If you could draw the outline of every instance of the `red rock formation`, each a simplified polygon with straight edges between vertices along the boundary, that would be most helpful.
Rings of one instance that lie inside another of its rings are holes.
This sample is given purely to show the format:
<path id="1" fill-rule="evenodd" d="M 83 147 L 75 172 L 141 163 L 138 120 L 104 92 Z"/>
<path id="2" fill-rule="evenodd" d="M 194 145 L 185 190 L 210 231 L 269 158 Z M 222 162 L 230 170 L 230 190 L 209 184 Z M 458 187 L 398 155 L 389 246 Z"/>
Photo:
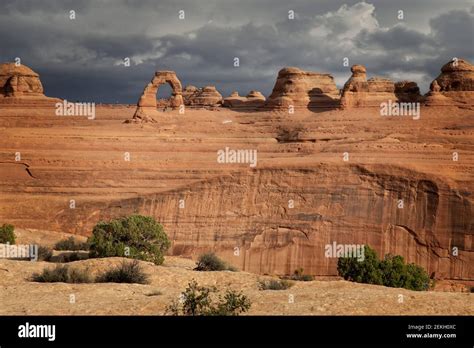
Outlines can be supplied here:
<path id="1" fill-rule="evenodd" d="M 277 80 L 273 89 L 272 93 L 265 104 L 265 107 L 271 109 L 287 109 L 291 106 L 296 108 L 300 107 L 309 108 L 329 108 L 336 107 L 339 102 L 339 93 L 333 78 L 330 74 L 323 74 L 301 70 L 293 67 L 287 67 L 280 70 Z"/>
<path id="2" fill-rule="evenodd" d="M 162 84 L 168 83 L 172 89 L 172 94 L 169 100 L 169 105 L 174 108 L 178 108 L 179 106 L 184 105 L 182 94 L 182 86 L 174 71 L 157 71 L 150 83 L 147 84 L 138 102 L 137 107 L 132 122 L 157 122 L 152 116 L 159 116 L 157 109 L 157 101 L 156 97 L 158 89 Z"/>
<path id="3" fill-rule="evenodd" d="M 189 85 L 185 87 L 182 94 L 185 106 L 186 105 L 190 105 L 190 99 L 194 97 L 199 90 L 200 89 L 192 85 Z"/>
<path id="4" fill-rule="evenodd" d="M 430 91 L 427 95 L 426 105 L 474 105 L 474 65 L 463 59 L 457 59 L 446 63 L 441 69 L 441 73 L 432 83 L 430 87 Z"/>
<path id="5" fill-rule="evenodd" d="M 38 74 L 28 67 L 24 65 L 17 65 L 14 63 L 5 63 L 0 65 L 0 103 L 9 104 L 21 104 L 22 106 L 29 105 L 41 105 L 45 104 L 50 105 L 61 100 L 47 97 L 44 94 L 42 85 Z"/>
<path id="6" fill-rule="evenodd" d="M 195 107 L 213 107 L 221 105 L 222 101 L 222 96 L 217 90 L 215 86 L 207 86 L 200 89 L 195 90 L 187 99 L 187 105 Z"/>
<path id="7" fill-rule="evenodd" d="M 242 97 L 238 95 L 238 92 L 234 92 L 228 97 L 223 100 L 223 106 L 228 107 L 234 109 L 250 110 L 254 110 L 262 107 L 265 103 L 265 98 L 262 93 L 258 91 L 253 90 L 248 93 L 246 97 Z"/>
<path id="8" fill-rule="evenodd" d="M 361 65 L 354 65 L 351 69 L 352 75 L 345 84 L 342 91 L 341 104 L 342 108 L 359 107 L 379 107 L 382 102 L 387 102 L 388 100 L 404 102 L 414 102 L 419 101 L 421 97 L 419 89 L 416 83 L 408 81 L 394 82 L 389 79 L 380 77 L 373 77 L 367 80 L 366 75 L 366 68 Z"/>

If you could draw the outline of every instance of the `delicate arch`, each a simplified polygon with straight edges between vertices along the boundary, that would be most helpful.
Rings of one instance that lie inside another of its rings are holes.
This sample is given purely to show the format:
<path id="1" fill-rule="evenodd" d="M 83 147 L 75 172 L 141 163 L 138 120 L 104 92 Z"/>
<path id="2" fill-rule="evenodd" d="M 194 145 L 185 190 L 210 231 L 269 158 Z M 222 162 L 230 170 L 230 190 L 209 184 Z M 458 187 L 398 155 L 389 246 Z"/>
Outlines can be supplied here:
<path id="1" fill-rule="evenodd" d="M 156 122 L 152 116 L 157 113 L 157 93 L 160 86 L 168 82 L 172 90 L 172 94 L 170 98 L 170 106 L 174 108 L 178 108 L 183 105 L 182 86 L 174 71 L 157 71 L 149 84 L 147 84 L 138 102 L 136 111 L 133 120 L 144 120 L 154 122 Z"/>

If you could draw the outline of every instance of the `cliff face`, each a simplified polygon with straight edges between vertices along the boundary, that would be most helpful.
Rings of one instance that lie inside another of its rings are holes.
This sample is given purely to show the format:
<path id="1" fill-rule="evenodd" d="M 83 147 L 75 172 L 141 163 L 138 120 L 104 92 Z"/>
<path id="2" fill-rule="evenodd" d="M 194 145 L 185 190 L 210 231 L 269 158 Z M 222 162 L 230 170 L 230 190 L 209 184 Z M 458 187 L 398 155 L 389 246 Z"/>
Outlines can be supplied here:
<path id="1" fill-rule="evenodd" d="M 467 195 L 451 188 L 434 177 L 400 169 L 396 167 L 378 166 L 369 169 L 359 166 L 321 165 L 310 169 L 267 169 L 225 175 L 212 180 L 207 180 L 182 189 L 114 203 L 104 208 L 95 207 L 94 217 L 106 218 L 137 212 L 153 216 L 162 223 L 173 242 L 171 254 L 196 257 L 203 252 L 211 250 L 242 270 L 264 274 L 290 274 L 300 266 L 308 273 L 318 275 L 337 275 L 337 258 L 325 258 L 325 244 L 366 244 L 375 248 L 380 256 L 389 253 L 403 255 L 407 261 L 421 265 L 437 278 L 473 279 L 474 257 L 472 239 L 472 204 Z M 57 217 L 61 225 L 70 226 L 71 220 L 88 221 L 92 216 L 79 217 L 66 211 L 64 215 Z M 459 255 L 454 257 L 450 251 L 454 247 L 458 247 Z"/>

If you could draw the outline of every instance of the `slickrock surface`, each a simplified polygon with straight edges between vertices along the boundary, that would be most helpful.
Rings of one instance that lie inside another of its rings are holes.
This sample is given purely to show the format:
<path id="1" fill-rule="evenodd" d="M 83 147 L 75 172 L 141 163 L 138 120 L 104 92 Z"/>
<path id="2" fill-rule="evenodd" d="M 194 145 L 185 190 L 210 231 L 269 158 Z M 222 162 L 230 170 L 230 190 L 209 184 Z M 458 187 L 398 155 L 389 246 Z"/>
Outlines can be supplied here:
<path id="1" fill-rule="evenodd" d="M 24 65 L 17 65 L 14 63 L 4 63 L 0 65 L 0 104 L 17 105 L 23 106 L 34 105 L 36 106 L 51 105 L 61 100 L 54 98 L 49 98 L 44 95 L 43 87 L 38 74 L 28 67 Z"/>
<path id="2" fill-rule="evenodd" d="M 291 105 L 295 108 L 331 108 L 339 105 L 339 92 L 335 84 L 333 77 L 329 74 L 323 74 L 306 71 L 293 67 L 286 67 L 279 71 L 277 79 L 274 88 L 265 105 L 269 109 L 276 110 L 280 109 L 287 110 Z"/>
<path id="3" fill-rule="evenodd" d="M 172 300 L 177 300 L 192 279 L 205 286 L 216 286 L 223 294 L 226 288 L 241 291 L 250 298 L 252 305 L 248 314 L 253 315 L 474 315 L 474 295 L 470 293 L 452 292 L 418 292 L 395 288 L 353 283 L 341 280 L 319 280 L 308 282 L 296 282 L 290 289 L 277 291 L 258 289 L 258 281 L 271 278 L 244 272 L 198 272 L 191 270 L 196 264 L 190 260 L 174 257 L 166 257 L 164 265 L 158 266 L 145 262 L 140 262 L 145 272 L 150 275 L 151 283 L 146 285 L 105 283 L 95 284 L 38 283 L 28 281 L 34 272 L 40 272 L 46 267 L 54 268 L 55 264 L 43 262 L 0 260 L 0 298 L 5 299 L 0 307 L 0 315 L 162 315 Z M 109 258 L 78 261 L 67 264 L 72 268 L 87 270 L 93 276 L 122 263 L 122 258 Z M 71 294 L 75 296 L 75 303 L 70 303 Z"/>
<path id="4" fill-rule="evenodd" d="M 202 252 L 211 250 L 242 270 L 263 274 L 287 274 L 302 266 L 307 273 L 318 275 L 336 275 L 336 258 L 324 258 L 324 245 L 332 243 L 370 244 L 380 254 L 395 253 L 426 268 L 429 273 L 440 279 L 474 280 L 473 234 L 474 110 L 464 107 L 422 107 L 419 121 L 408 117 L 382 117 L 376 108 L 361 108 L 313 113 L 303 108 L 290 115 L 286 112 L 236 112 L 223 107 L 215 111 L 186 109 L 185 115 L 176 110 L 158 114 L 158 123 L 124 124 L 136 112 L 134 107 L 97 106 L 95 120 L 74 116 L 55 116 L 54 109 L 0 108 L 0 222 L 13 224 L 18 227 L 88 235 L 97 221 L 134 213 L 152 215 L 164 224 L 167 233 L 173 241 L 172 254 L 195 258 Z M 257 150 L 258 160 L 255 168 L 246 163 L 218 163 L 217 152 L 226 148 Z M 452 247 L 459 248 L 459 256 L 452 255 Z M 70 208 L 71 199 L 75 201 L 75 209 Z M 17 153 L 21 154 L 21 159 L 14 161 Z"/>

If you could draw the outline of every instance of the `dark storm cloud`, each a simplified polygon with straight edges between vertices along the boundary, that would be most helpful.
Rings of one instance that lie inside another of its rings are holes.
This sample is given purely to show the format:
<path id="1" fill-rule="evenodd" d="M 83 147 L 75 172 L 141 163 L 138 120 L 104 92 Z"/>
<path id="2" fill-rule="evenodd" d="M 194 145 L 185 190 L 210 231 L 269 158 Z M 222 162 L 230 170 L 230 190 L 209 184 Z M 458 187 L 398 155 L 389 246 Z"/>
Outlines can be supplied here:
<path id="1" fill-rule="evenodd" d="M 367 65 L 369 76 L 380 75 L 398 79 L 414 79 L 426 90 L 429 83 L 439 72 L 440 66 L 455 56 L 474 61 L 473 42 L 474 9 L 464 0 L 446 2 L 436 1 L 374 1 L 370 3 L 352 1 L 326 0 L 316 1 L 251 0 L 150 1 L 24 1 L 2 1 L 0 15 L 0 61 L 11 61 L 16 57 L 22 57 L 22 62 L 40 72 L 47 94 L 74 100 L 82 99 L 100 102 L 127 102 L 134 103 L 155 70 L 175 70 L 184 85 L 215 85 L 225 96 L 235 89 L 243 94 L 252 89 L 258 89 L 269 95 L 278 71 L 284 66 L 297 66 L 304 69 L 332 73 L 340 87 L 350 75 L 349 68 L 342 65 L 343 57 L 349 57 L 350 63 Z M 402 22 L 397 19 L 398 9 L 403 9 L 406 17 Z M 70 9 L 76 10 L 77 18 L 73 21 L 68 19 Z M 186 20 L 178 20 L 179 9 L 185 9 Z M 296 20 L 287 19 L 290 8 L 296 12 Z M 122 60 L 126 57 L 131 58 L 131 67 L 125 67 Z M 233 67 L 234 57 L 240 58 L 240 68 Z"/>

